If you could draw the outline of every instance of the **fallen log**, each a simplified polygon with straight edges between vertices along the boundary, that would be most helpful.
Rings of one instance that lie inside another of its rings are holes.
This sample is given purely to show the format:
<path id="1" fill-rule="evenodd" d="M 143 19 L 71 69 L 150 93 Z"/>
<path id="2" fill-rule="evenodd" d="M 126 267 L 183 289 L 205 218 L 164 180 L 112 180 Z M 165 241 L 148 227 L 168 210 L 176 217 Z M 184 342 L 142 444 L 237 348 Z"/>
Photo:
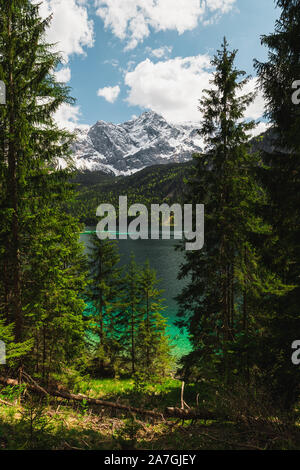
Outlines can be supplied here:
<path id="1" fill-rule="evenodd" d="M 3 404 L 7 406 L 13 406 L 13 403 L 6 401 L 2 399 L 0 399 L 0 404 Z"/>
<path id="2" fill-rule="evenodd" d="M 117 403 L 110 402 L 88 397 L 84 395 L 79 394 L 75 394 L 63 391 L 55 390 L 48 390 L 39 386 L 30 383 L 26 383 L 27 389 L 33 392 L 37 393 L 41 395 L 46 395 L 53 396 L 61 398 L 78 402 L 85 402 L 91 405 L 96 405 L 121 410 L 128 411 L 134 413 L 147 415 L 153 417 L 159 417 L 161 418 L 163 414 L 155 411 L 150 410 L 146 410 Z M 7 378 L 0 376 L 0 382 L 1 384 L 14 386 L 19 385 L 18 381 L 14 379 Z"/>
<path id="3" fill-rule="evenodd" d="M 117 403 L 102 400 L 88 397 L 84 395 L 71 393 L 57 390 L 48 390 L 43 388 L 33 381 L 33 383 L 26 383 L 27 389 L 35 393 L 46 396 L 52 396 L 68 400 L 72 400 L 77 402 L 81 402 L 85 401 L 85 403 L 129 412 L 152 417 L 157 418 L 165 419 L 165 417 L 172 418 L 179 418 L 187 420 L 196 419 L 201 419 L 208 420 L 217 418 L 211 412 L 203 410 L 204 411 L 190 409 L 186 410 L 174 407 L 167 407 L 164 412 L 160 412 L 151 410 L 147 410 Z M 13 386 L 20 385 L 17 380 L 0 376 L 0 384 Z"/>

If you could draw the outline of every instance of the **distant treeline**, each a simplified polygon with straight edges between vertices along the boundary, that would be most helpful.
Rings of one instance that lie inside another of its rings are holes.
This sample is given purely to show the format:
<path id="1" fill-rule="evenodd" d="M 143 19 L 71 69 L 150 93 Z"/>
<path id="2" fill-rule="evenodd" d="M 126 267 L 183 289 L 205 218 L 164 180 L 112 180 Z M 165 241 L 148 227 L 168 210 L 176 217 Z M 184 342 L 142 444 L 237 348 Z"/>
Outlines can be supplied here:
<path id="1" fill-rule="evenodd" d="M 151 204 L 174 203 L 182 203 L 184 199 L 184 194 L 186 186 L 185 181 L 190 175 L 193 168 L 193 161 L 183 163 L 170 163 L 163 165 L 155 165 L 141 170 L 130 176 L 115 176 L 106 174 L 102 171 L 91 171 L 77 172 L 72 181 L 75 185 L 77 195 L 73 201 L 69 209 L 73 215 L 79 218 L 81 222 L 87 225 L 96 225 L 99 220 L 96 216 L 96 210 L 99 205 L 103 203 L 111 203 L 117 210 L 119 202 L 118 200 L 119 196 L 128 196 L 128 204 L 141 203 L 145 205 L 149 208 Z M 267 151 L 272 146 L 272 132 L 267 132 L 251 140 L 252 149 L 255 151 L 262 149 Z"/>

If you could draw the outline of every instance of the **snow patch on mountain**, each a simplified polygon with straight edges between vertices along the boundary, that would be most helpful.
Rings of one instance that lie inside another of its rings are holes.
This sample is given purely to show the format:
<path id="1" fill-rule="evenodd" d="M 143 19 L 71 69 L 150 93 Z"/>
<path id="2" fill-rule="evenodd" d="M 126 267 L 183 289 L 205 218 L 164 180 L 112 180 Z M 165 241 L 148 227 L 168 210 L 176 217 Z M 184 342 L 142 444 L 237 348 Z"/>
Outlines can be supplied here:
<path id="1" fill-rule="evenodd" d="M 89 129 L 75 129 L 77 139 L 72 146 L 72 154 L 74 163 L 77 169 L 94 171 L 101 170 L 108 174 L 121 175 L 130 175 L 150 165 L 172 163 L 180 163 L 190 160 L 194 152 L 201 152 L 203 147 L 202 142 L 198 133 L 196 124 L 170 124 L 161 116 L 151 111 L 144 113 L 137 118 L 121 124 L 116 124 L 99 121 Z"/>

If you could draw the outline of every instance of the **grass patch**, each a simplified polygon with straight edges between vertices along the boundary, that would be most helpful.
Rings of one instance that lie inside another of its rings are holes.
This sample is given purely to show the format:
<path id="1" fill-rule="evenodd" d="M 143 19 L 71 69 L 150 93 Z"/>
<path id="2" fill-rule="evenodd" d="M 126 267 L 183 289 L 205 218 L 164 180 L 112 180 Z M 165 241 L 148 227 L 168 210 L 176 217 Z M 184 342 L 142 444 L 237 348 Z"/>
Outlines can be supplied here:
<path id="1" fill-rule="evenodd" d="M 0 449 L 5 450 L 13 449 L 56 450 L 78 449 L 83 450 L 126 450 L 130 449 L 161 450 L 223 450 L 296 449 L 300 448 L 299 428 L 287 428 L 269 423 L 254 423 L 230 422 L 229 420 L 211 421 L 184 422 L 174 419 L 166 421 L 142 416 L 134 416 L 129 413 L 98 406 L 90 407 L 83 403 L 72 404 L 62 399 L 43 399 L 24 394 L 24 389 L 7 390 L 3 388 L 0 392 L 0 398 L 10 404 L 0 403 Z M 76 381 L 73 392 L 86 394 L 92 397 L 144 407 L 151 409 L 163 410 L 166 406 L 180 406 L 181 381 L 167 378 L 163 383 L 147 384 L 143 392 L 137 392 L 134 380 L 125 378 L 120 380 L 110 379 L 97 380 L 92 378 L 87 382 Z M 198 394 L 199 403 L 206 402 L 208 393 L 203 384 L 186 385 L 184 399 L 191 406 L 195 406 L 195 398 Z"/>

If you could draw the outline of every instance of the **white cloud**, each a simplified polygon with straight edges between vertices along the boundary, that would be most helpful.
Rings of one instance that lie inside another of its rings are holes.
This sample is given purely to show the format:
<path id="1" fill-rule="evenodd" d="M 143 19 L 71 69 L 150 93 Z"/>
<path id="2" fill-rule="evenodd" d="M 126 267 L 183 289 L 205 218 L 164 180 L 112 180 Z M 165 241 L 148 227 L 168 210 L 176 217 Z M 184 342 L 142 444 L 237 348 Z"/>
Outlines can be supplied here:
<path id="1" fill-rule="evenodd" d="M 248 83 L 245 87 L 243 91 L 244 94 L 249 93 L 256 91 L 257 93 L 255 100 L 253 102 L 248 108 L 245 114 L 245 117 L 248 118 L 256 120 L 262 117 L 264 113 L 265 103 L 265 102 L 262 91 L 258 89 L 258 82 L 256 77 L 250 79 Z"/>
<path id="2" fill-rule="evenodd" d="M 197 107 L 203 88 L 209 87 L 209 80 L 211 77 L 211 69 L 209 56 L 204 55 L 194 56 L 196 57 L 178 58 L 153 63 L 150 59 L 147 59 L 136 66 L 132 72 L 128 72 L 125 77 L 125 84 L 130 88 L 127 100 L 130 105 L 139 106 L 143 108 L 149 108 L 164 116 L 168 120 L 173 122 L 194 121 L 199 120 L 199 113 Z"/>
<path id="3" fill-rule="evenodd" d="M 98 90 L 97 95 L 106 99 L 106 101 L 111 102 L 109 103 L 114 103 L 118 97 L 120 93 L 120 87 L 118 86 L 114 86 L 116 87 L 105 87 L 101 89 Z"/>
<path id="4" fill-rule="evenodd" d="M 119 61 L 116 59 L 111 59 L 109 60 L 105 60 L 103 63 L 103 64 L 108 65 L 110 65 L 115 68 L 118 67 L 119 67 Z"/>
<path id="5" fill-rule="evenodd" d="M 70 81 L 71 77 L 71 70 L 69 67 L 65 67 L 56 72 L 55 73 L 56 80 L 59 82 L 66 83 Z"/>
<path id="6" fill-rule="evenodd" d="M 55 112 L 54 118 L 56 122 L 60 128 L 64 128 L 72 131 L 76 128 L 80 128 L 84 129 L 90 127 L 83 124 L 78 124 L 81 116 L 80 107 L 78 106 L 73 106 L 69 104 L 65 103 L 65 104 L 61 105 L 59 109 Z"/>
<path id="7" fill-rule="evenodd" d="M 212 11 L 218 11 L 223 14 L 228 12 L 232 9 L 233 5 L 235 2 L 235 0 L 206 0 L 207 8 L 208 8 Z"/>
<path id="8" fill-rule="evenodd" d="M 175 30 L 180 34 L 196 28 L 200 21 L 204 22 L 210 22 L 212 17 L 226 13 L 231 10 L 236 0 L 125 0 L 95 0 L 95 3 L 98 8 L 97 13 L 103 20 L 106 28 L 111 29 L 114 35 L 121 40 L 126 40 L 127 44 L 126 49 L 134 49 L 138 43 L 142 41 L 149 36 L 151 27 L 155 31 Z"/>
<path id="9" fill-rule="evenodd" d="M 71 54 L 84 54 L 84 47 L 93 47 L 94 41 L 93 21 L 89 19 L 85 0 L 44 0 L 41 4 L 40 9 L 40 13 L 43 18 L 53 14 L 53 18 L 46 37 L 50 43 L 58 43 L 56 49 L 61 52 L 63 57 L 66 62 Z M 40 3 L 40 0 L 34 0 L 34 3 Z"/>
<path id="10" fill-rule="evenodd" d="M 168 57 L 171 53 L 173 49 L 173 47 L 171 46 L 164 46 L 156 49 L 152 49 L 149 47 L 146 48 L 146 52 L 152 56 L 156 58 L 164 58 Z"/>
<path id="11" fill-rule="evenodd" d="M 183 58 L 179 57 L 155 63 L 148 59 L 138 64 L 134 70 L 126 73 L 125 78 L 125 83 L 129 88 L 127 101 L 130 105 L 153 110 L 163 116 L 170 122 L 198 121 L 202 118 L 198 108 L 199 99 L 201 98 L 203 90 L 211 87 L 209 82 L 212 78 L 213 70 L 210 64 L 210 58 L 206 55 L 198 55 L 198 56 Z M 245 118 L 259 119 L 263 114 L 263 106 L 264 104 L 262 95 L 259 93 L 253 104 L 247 109 Z M 245 94 L 254 90 L 257 82 L 255 78 L 250 80 L 244 91 Z"/>

